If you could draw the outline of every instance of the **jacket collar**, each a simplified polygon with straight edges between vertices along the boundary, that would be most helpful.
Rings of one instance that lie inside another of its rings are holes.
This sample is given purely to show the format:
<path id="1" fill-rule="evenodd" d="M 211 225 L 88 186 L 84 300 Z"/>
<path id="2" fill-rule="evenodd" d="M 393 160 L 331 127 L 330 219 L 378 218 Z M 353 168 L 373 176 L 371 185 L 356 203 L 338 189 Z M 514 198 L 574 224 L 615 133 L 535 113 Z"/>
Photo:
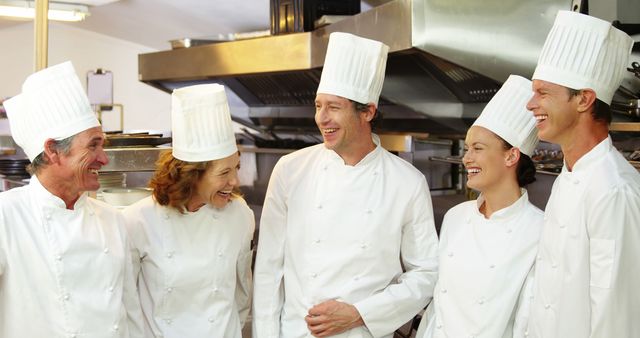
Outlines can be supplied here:
<path id="1" fill-rule="evenodd" d="M 510 205 L 502 209 L 496 211 L 486 220 L 493 221 L 504 221 L 509 219 L 520 214 L 521 210 L 525 207 L 528 201 L 528 194 L 527 189 L 521 188 L 521 194 L 520 198 Z M 480 212 L 480 208 L 484 202 L 484 196 L 481 194 L 476 201 L 476 205 L 474 209 L 474 215 L 483 219 L 485 219 L 484 215 Z"/>
<path id="2" fill-rule="evenodd" d="M 66 205 L 64 201 L 59 197 L 53 194 L 46 189 L 38 179 L 36 175 L 33 175 L 30 180 L 29 185 L 30 189 L 35 192 L 35 194 L 44 206 L 56 208 L 66 209 Z M 84 207 L 87 198 L 88 198 L 86 193 L 82 193 L 74 205 L 74 210 Z"/>
<path id="3" fill-rule="evenodd" d="M 579 174 L 588 170 L 590 166 L 604 158 L 606 154 L 610 151 L 613 146 L 612 141 L 610 136 L 602 141 L 592 149 L 584 155 L 577 160 L 573 167 L 573 170 L 569 171 L 565 161 L 562 170 L 561 174 Z"/>
<path id="4" fill-rule="evenodd" d="M 378 135 L 372 133 L 372 140 L 376 146 L 376 147 L 354 166 L 354 168 L 361 167 L 366 167 L 370 163 L 374 162 L 376 158 L 378 158 L 383 149 L 380 143 L 380 139 Z M 336 162 L 344 165 L 344 161 L 335 151 L 324 148 L 328 154 L 328 159 L 332 162 Z"/>

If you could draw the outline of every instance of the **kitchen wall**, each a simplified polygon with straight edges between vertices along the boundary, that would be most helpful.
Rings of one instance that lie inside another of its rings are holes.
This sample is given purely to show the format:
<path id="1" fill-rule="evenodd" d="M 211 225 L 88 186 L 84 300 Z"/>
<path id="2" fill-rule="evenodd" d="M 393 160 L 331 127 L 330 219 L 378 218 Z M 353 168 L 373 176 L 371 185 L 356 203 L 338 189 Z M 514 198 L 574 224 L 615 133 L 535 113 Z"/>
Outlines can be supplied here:
<path id="1" fill-rule="evenodd" d="M 170 130 L 170 95 L 140 82 L 137 79 L 137 54 L 156 51 L 145 46 L 88 31 L 75 28 L 69 25 L 51 22 L 49 28 L 49 66 L 68 60 L 72 61 L 81 80 L 86 88 L 86 72 L 100 68 L 112 71 L 114 76 L 114 103 L 124 104 L 124 129 Z M 33 24 L 29 22 L 0 29 L 0 97 L 12 96 L 20 92 L 21 85 L 26 77 L 33 72 L 34 46 Z M 120 124 L 118 109 L 111 112 L 104 112 L 103 123 L 105 130 L 117 130 Z"/>

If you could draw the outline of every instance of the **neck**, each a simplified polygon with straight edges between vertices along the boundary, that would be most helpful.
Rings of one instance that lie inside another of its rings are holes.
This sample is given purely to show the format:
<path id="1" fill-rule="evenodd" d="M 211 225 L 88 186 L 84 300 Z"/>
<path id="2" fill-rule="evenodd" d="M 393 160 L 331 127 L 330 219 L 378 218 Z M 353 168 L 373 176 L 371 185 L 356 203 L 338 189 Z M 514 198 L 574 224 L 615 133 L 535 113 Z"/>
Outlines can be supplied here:
<path id="1" fill-rule="evenodd" d="M 608 137 L 608 126 L 604 123 L 594 121 L 594 124 L 590 126 L 578 126 L 573 130 L 572 135 L 560 144 L 568 170 L 571 171 L 578 160 Z"/>
<path id="2" fill-rule="evenodd" d="M 511 205 L 517 201 L 522 195 L 516 179 L 504 179 L 497 185 L 490 189 L 485 189 L 482 193 L 484 199 L 484 203 L 480 208 L 480 212 L 488 219 L 495 212 Z"/>
<path id="3" fill-rule="evenodd" d="M 200 201 L 196 198 L 192 196 L 192 197 L 187 203 L 185 207 L 188 212 L 194 212 L 198 211 L 201 207 L 205 205 L 205 203 Z"/>
<path id="4" fill-rule="evenodd" d="M 55 175 L 52 170 L 43 169 L 40 173 L 37 174 L 37 177 L 42 186 L 53 195 L 58 197 L 63 200 L 67 209 L 73 210 L 76 202 L 82 193 L 74 188 L 70 182 Z"/>
<path id="5" fill-rule="evenodd" d="M 354 166 L 357 164 L 365 157 L 376 148 L 376 144 L 373 141 L 369 133 L 368 139 L 362 141 L 354 144 L 354 146 L 348 151 L 344 151 L 337 154 L 344 160 L 345 165 Z"/>

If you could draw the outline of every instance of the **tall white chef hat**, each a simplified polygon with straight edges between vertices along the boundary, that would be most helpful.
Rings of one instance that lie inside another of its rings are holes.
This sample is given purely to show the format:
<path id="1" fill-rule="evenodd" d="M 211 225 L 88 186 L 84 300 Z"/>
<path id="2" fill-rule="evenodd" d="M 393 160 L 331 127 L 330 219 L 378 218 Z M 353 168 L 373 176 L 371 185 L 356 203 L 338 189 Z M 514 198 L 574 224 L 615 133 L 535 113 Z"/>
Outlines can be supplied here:
<path id="1" fill-rule="evenodd" d="M 330 36 L 322 74 L 317 93 L 329 94 L 339 96 L 364 104 L 372 103 L 377 107 L 384 80 L 387 56 L 389 47 L 380 42 L 341 32 L 333 32 Z"/>
<path id="2" fill-rule="evenodd" d="M 32 74 L 25 81 L 22 87 L 22 93 L 4 102 L 9 120 L 12 135 L 17 144 L 23 148 L 31 162 L 38 155 L 44 151 L 44 143 L 49 138 L 59 140 L 72 136 L 83 131 L 100 125 L 90 105 L 85 92 L 71 62 L 67 61 Z"/>
<path id="3" fill-rule="evenodd" d="M 172 122 L 173 156 L 178 159 L 190 162 L 201 162 L 225 158 L 238 151 L 227 99 L 224 87 L 218 84 L 205 84 L 186 87 L 174 90 L 172 94 Z"/>
<path id="4" fill-rule="evenodd" d="M 525 108 L 532 95 L 532 86 L 531 81 L 520 76 L 510 75 L 503 85 L 486 106 L 473 125 L 483 127 L 491 131 L 499 136 L 513 146 L 519 148 L 522 153 L 531 156 L 538 142 L 536 126 L 536 121 L 532 113 Z"/>
<path id="5" fill-rule="evenodd" d="M 582 89 L 589 88 L 594 90 L 598 99 L 610 105 L 614 93 L 621 83 L 626 67 L 633 43 L 633 39 L 623 32 L 613 27 L 607 22 L 590 16 L 568 11 L 558 11 L 553 27 L 548 35 L 539 57 L 538 64 L 532 78 L 550 82 L 574 89 Z"/>

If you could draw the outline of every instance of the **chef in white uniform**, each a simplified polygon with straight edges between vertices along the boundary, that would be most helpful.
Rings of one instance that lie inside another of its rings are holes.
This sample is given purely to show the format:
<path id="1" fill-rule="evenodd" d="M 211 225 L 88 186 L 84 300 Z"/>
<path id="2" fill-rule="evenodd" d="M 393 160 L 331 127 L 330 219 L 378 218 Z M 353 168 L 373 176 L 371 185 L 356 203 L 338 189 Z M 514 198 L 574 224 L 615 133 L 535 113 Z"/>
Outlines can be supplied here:
<path id="1" fill-rule="evenodd" d="M 205 84 L 176 89 L 172 94 L 172 127 L 173 149 L 162 154 L 150 185 L 154 189 L 152 195 L 125 209 L 124 213 L 133 246 L 133 265 L 138 277 L 139 293 L 146 322 L 145 337 L 186 338 L 218 337 L 239 338 L 250 308 L 252 241 L 255 223 L 253 213 L 236 191 L 238 184 L 239 155 L 224 87 L 217 84 Z"/>
<path id="2" fill-rule="evenodd" d="M 528 299 L 526 290 L 532 286 L 533 268 L 543 221 L 543 212 L 529 202 L 527 191 L 524 187 L 535 180 L 535 167 L 530 157 L 538 142 L 535 126 L 536 121 L 526 107 L 527 101 L 532 97 L 531 81 L 519 76 L 511 75 L 485 108 L 467 133 L 463 161 L 468 177 L 467 186 L 482 193 L 477 200 L 465 202 L 454 207 L 445 214 L 440 235 L 439 258 L 439 275 L 433 300 L 422 319 L 417 336 L 426 338 L 449 337 L 475 337 L 502 338 L 521 337 L 525 329 L 528 312 Z"/>
<path id="3" fill-rule="evenodd" d="M 437 241 L 428 186 L 424 176 L 410 164 L 383 149 L 377 136 L 371 132 L 370 122 L 374 119 L 383 82 L 388 47 L 379 42 L 344 33 L 332 33 L 317 94 L 315 119 L 325 142 L 287 155 L 276 164 L 269 183 L 262 215 L 255 273 L 253 331 L 254 337 L 392 337 L 394 331 L 420 311 L 431 297 L 437 274 Z"/>
<path id="4" fill-rule="evenodd" d="M 130 261 L 130 253 L 123 219 L 116 209 L 102 202 L 87 197 L 85 192 L 99 189 L 98 170 L 109 162 L 103 149 L 104 135 L 71 63 L 66 62 L 30 75 L 23 84 L 22 93 L 5 102 L 13 138 L 30 159 L 32 175 L 29 185 L 0 193 L 0 337 L 12 338 L 33 337 L 77 338 L 114 337 L 142 337 L 142 317 Z"/>
<path id="5" fill-rule="evenodd" d="M 621 83 L 633 41 L 624 33 L 602 20 L 573 12 L 560 11 L 543 47 L 533 78 L 534 95 L 527 106 L 537 118 L 538 137 L 543 140 L 559 144 L 564 154 L 564 167 L 555 182 L 545 212 L 544 225 L 537 258 L 534 294 L 528 332 L 529 336 L 546 338 L 583 337 L 638 337 L 640 333 L 640 270 L 637 263 L 640 256 L 640 175 L 615 148 L 608 133 L 608 125 L 611 120 L 610 104 L 615 91 Z"/>

